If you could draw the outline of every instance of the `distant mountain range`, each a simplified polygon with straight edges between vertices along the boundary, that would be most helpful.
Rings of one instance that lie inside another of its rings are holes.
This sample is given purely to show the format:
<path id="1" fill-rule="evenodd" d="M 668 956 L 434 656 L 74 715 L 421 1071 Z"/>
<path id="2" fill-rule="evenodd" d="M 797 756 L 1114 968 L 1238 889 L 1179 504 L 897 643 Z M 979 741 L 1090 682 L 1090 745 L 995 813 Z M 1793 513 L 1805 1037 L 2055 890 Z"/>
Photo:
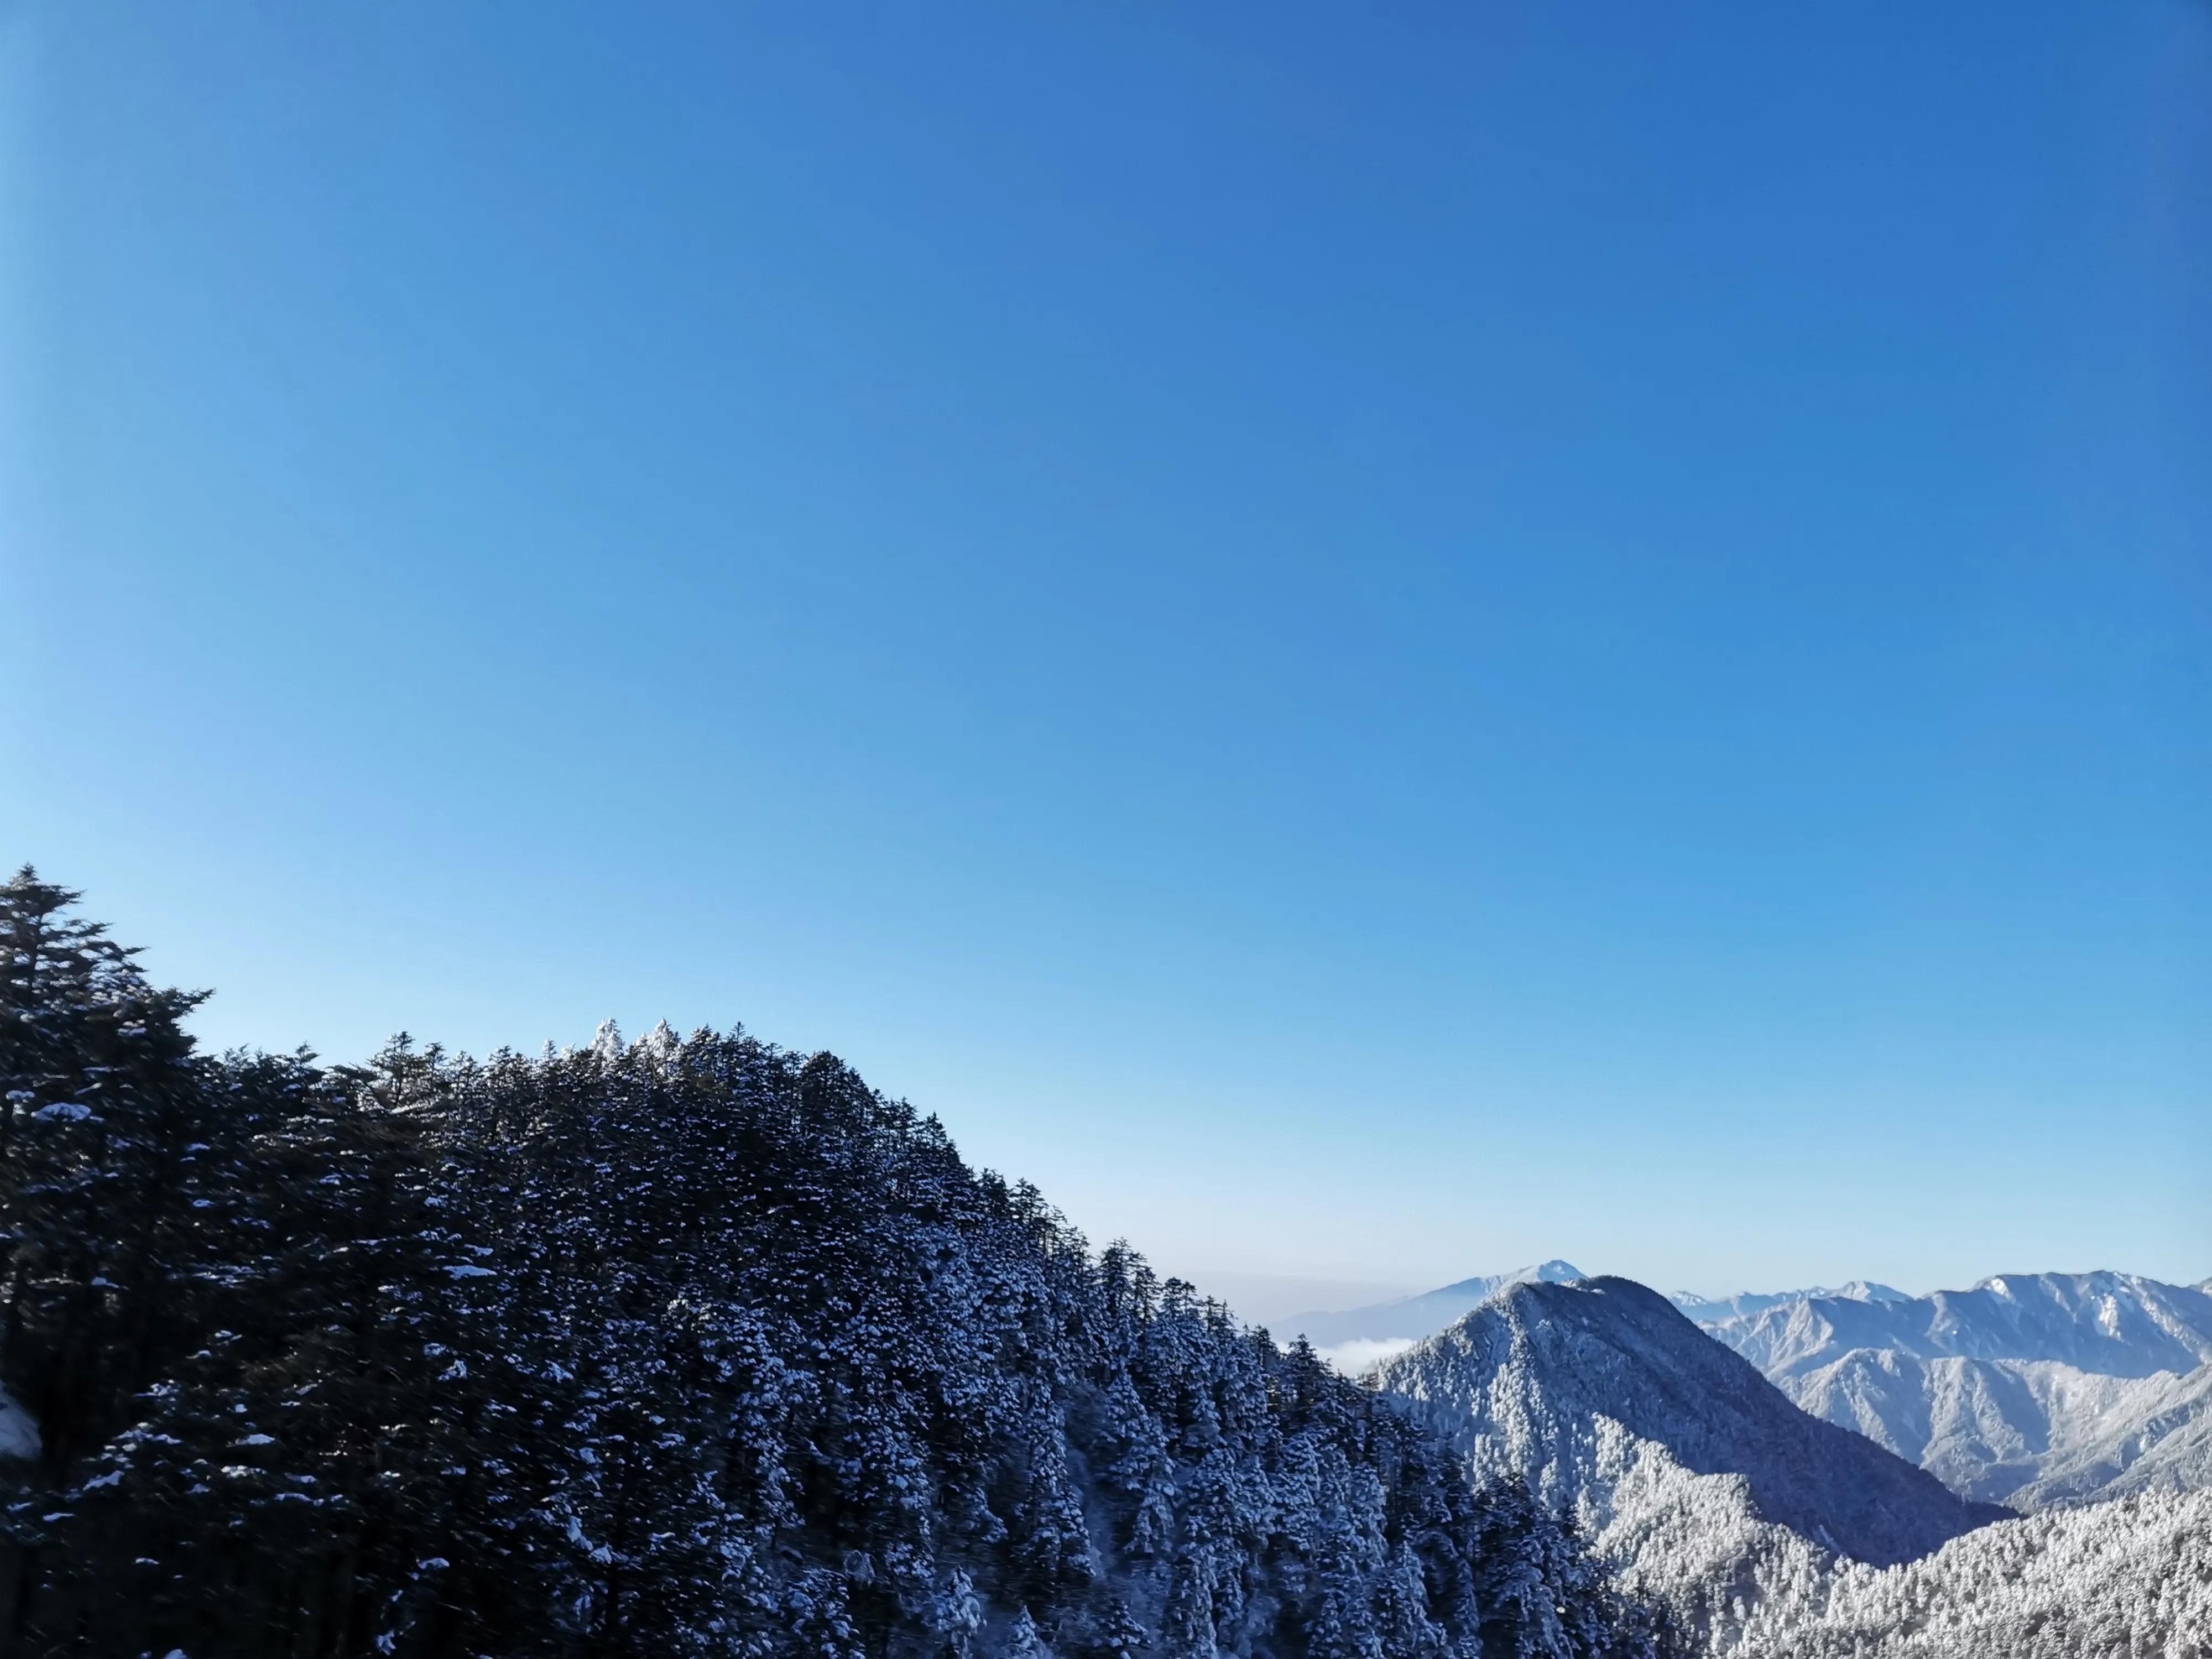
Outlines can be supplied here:
<path id="1" fill-rule="evenodd" d="M 2186 1372 L 2212 1359 L 2212 1296 L 2197 1287 L 2168 1285 L 2132 1274 L 2103 1273 L 1996 1275 L 1966 1291 L 1937 1291 L 1924 1297 L 1870 1297 L 1816 1291 L 1791 1293 L 1763 1308 L 1728 1316 L 1697 1316 L 1710 1331 L 1773 1376 L 1802 1376 L 1855 1350 L 1887 1350 L 1930 1360 L 1951 1357 L 1993 1361 L 2056 1361 L 2098 1374 L 2141 1377 L 2160 1370 Z"/>
<path id="2" fill-rule="evenodd" d="M 1851 1429 L 1936 1474 L 1958 1492 L 2028 1509 L 2144 1491 L 2187 1491 L 2212 1485 L 2212 1293 L 2127 1273 L 1997 1275 L 1968 1290 L 1911 1297 L 1808 1291 L 1703 1307 L 1736 1310 L 1699 1317 L 1702 1328 L 1745 1357 L 1808 1413 Z"/>
<path id="3" fill-rule="evenodd" d="M 1819 1287 L 1772 1293 L 1742 1292 L 1729 1298 L 1711 1299 L 1690 1291 L 1676 1291 L 1669 1297 L 1689 1318 L 1702 1322 L 1757 1314 L 1774 1306 L 1810 1298 L 1840 1299 L 1869 1303 L 1907 1302 L 1912 1299 L 1907 1293 L 1875 1281 L 1854 1280 L 1837 1288 Z"/>
<path id="4" fill-rule="evenodd" d="M 1581 1279 L 1586 1276 L 1572 1264 L 1556 1259 L 1504 1273 L 1470 1278 L 1421 1294 L 1336 1312 L 1316 1311 L 1297 1316 L 1287 1323 L 1290 1333 L 1304 1335 L 1316 1349 L 1334 1350 L 1355 1342 L 1382 1350 L 1415 1341 L 1442 1330 L 1504 1288 L 1523 1282 L 1565 1283 Z"/>
<path id="5" fill-rule="evenodd" d="M 1960 1496 L 2027 1510 L 2136 1492 L 2212 1489 L 2212 1279 L 2192 1286 L 2106 1272 L 1997 1275 L 1968 1289 L 1917 1297 L 1876 1282 L 1716 1297 L 1678 1291 L 1668 1300 L 1709 1336 L 1738 1352 L 1804 1412 L 1859 1434 L 1934 1474 Z M 1557 1260 L 1508 1273 L 1468 1279 L 1421 1295 L 1292 1322 L 1340 1370 L 1367 1370 L 1448 1328 L 1504 1289 L 1520 1284 L 1568 1284 L 1583 1277 L 1571 1263 Z"/>

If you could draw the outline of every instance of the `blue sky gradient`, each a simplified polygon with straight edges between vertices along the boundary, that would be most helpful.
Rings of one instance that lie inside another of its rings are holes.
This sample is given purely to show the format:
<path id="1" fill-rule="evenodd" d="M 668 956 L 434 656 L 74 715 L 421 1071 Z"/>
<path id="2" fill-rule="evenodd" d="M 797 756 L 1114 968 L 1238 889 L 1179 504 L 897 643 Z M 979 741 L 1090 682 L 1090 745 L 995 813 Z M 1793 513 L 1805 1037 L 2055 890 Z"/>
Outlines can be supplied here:
<path id="1" fill-rule="evenodd" d="M 217 987 L 205 1037 L 359 1056 L 398 1027 L 471 1049 L 584 1040 L 598 1019 L 727 1024 L 845 1057 L 945 1120 L 970 1156 L 1036 1181 L 1097 1238 L 1125 1234 L 1173 1270 L 1432 1283 L 1549 1256 L 1709 1291 L 1869 1275 L 1914 1289 L 2044 1267 L 2212 1273 L 2212 7 L 2185 0 L 1994 5 L 1213 7 L 131 6 L 44 0 L 0 17 L 0 520 L 10 643 L 0 654 L 0 854 L 81 887 L 164 977 Z"/>

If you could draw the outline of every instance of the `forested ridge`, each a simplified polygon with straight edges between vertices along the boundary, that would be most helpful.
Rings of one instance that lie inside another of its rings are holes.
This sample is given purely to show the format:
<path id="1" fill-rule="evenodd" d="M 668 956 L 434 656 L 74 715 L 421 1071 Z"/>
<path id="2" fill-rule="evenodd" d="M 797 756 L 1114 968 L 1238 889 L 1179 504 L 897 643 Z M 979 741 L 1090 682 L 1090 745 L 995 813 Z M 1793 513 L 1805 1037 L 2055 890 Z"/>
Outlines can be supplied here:
<path id="1" fill-rule="evenodd" d="M 198 996 L 155 987 L 68 893 L 25 870 L 0 891 L 0 1220 L 8 1255 L 0 1372 L 37 1431 L 7 1462 L 0 1659 L 22 1656 L 853 1656 L 1414 1659 L 1652 1654 L 1649 1620 L 1613 1593 L 1572 1535 L 1512 1487 L 1476 1492 L 1441 1438 L 1388 1400 L 1335 1376 L 1300 1344 L 1287 1352 L 1118 1245 L 1095 1252 L 1030 1188 L 965 1166 L 937 1121 L 872 1090 L 832 1055 L 789 1054 L 738 1030 L 648 1036 L 478 1061 L 397 1040 L 366 1066 L 321 1066 L 310 1054 L 201 1053 L 181 1027 Z"/>

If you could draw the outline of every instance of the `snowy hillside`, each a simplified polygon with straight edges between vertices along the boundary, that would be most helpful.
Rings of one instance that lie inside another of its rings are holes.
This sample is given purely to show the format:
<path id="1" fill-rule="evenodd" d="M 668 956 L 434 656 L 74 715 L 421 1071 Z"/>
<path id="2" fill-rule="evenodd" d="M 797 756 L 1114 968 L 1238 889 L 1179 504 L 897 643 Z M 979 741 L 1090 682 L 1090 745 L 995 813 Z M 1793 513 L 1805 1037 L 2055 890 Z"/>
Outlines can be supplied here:
<path id="1" fill-rule="evenodd" d="M 1807 1416 L 1739 1357 L 1705 1336 L 1665 1298 L 1626 1279 L 1602 1278 L 1570 1285 L 1525 1284 L 1505 1289 L 1453 1327 L 1377 1369 L 1380 1387 L 1422 1402 L 1456 1431 L 1481 1474 L 1519 1476 L 1547 1502 L 1565 1509 L 1588 1499 L 1603 1507 L 1634 1449 L 1608 1448 L 1601 1419 L 1611 1420 L 1632 1440 L 1656 1443 L 1690 1475 L 1735 1477 L 1753 1520 L 1784 1526 L 1827 1550 L 1883 1565 L 1923 1554 L 2002 1512 L 1962 1501 L 1932 1478 L 1862 1437 Z"/>
<path id="2" fill-rule="evenodd" d="M 1853 1564 L 1774 1587 L 1734 1632 L 1723 1632 L 1715 1647 L 1752 1659 L 2202 1659 L 2212 1651 L 2212 1493 L 2124 1499 L 2003 1522 L 1961 1537 L 1931 1556 L 1880 1571 Z"/>
<path id="3" fill-rule="evenodd" d="M 2118 1407 L 2093 1425 L 2094 1431 L 2070 1436 L 2043 1459 L 2037 1480 L 2012 1494 L 2008 1501 L 2023 1510 L 2146 1492 L 2212 1491 L 2212 1365 L 2182 1378 L 2163 1374 L 2129 1384 Z"/>
<path id="4" fill-rule="evenodd" d="M 1735 1310 L 1702 1319 L 1704 1329 L 1743 1354 L 1808 1413 L 1857 1431 L 1933 1473 L 1961 1494 L 2026 1508 L 2148 1490 L 2191 1490 L 2212 1481 L 2212 1294 L 2130 1275 L 2106 1273 L 2000 1276 L 1969 1290 L 1911 1298 L 1805 1293 L 1780 1299 L 1738 1297 Z"/>
<path id="5" fill-rule="evenodd" d="M 1960 1536 L 1930 1555 L 1883 1569 L 1833 1558 L 1785 1528 L 1756 1521 L 1740 1485 L 1684 1471 L 1663 1449 L 1605 1423 L 1597 1437 L 1601 1483 L 1577 1507 L 1577 1516 L 1600 1559 L 1616 1565 L 1620 1588 L 1649 1605 L 1668 1608 L 1687 1650 L 1727 1659 L 2204 1659 L 2212 1653 L 2212 1493 L 2145 1496 L 2000 1522 Z"/>

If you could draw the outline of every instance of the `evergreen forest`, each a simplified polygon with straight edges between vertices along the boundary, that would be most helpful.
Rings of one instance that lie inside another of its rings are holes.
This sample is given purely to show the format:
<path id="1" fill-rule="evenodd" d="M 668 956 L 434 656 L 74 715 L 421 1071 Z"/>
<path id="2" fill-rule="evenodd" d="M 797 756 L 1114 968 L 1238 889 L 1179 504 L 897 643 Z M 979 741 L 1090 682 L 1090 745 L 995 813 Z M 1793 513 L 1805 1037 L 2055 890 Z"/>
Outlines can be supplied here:
<path id="1" fill-rule="evenodd" d="M 1478 1490 L 1443 1437 L 1388 1398 L 1335 1376 L 1302 1342 L 1285 1349 L 1119 1244 L 1094 1250 L 1030 1187 L 965 1164 L 938 1121 L 872 1089 L 832 1054 L 788 1053 L 737 1029 L 623 1038 L 608 1026 L 586 1047 L 472 1059 L 398 1037 L 364 1064 L 326 1064 L 307 1051 L 206 1053 L 185 1027 L 203 994 L 160 988 L 68 891 L 23 868 L 0 893 L 0 1234 L 6 1249 L 0 1659 L 68 1655 L 160 1659 L 641 1659 L 801 1655 L 829 1659 L 1644 1659 L 1662 1645 L 1648 1615 L 1615 1594 L 1569 1528 L 1510 1485 Z"/>

